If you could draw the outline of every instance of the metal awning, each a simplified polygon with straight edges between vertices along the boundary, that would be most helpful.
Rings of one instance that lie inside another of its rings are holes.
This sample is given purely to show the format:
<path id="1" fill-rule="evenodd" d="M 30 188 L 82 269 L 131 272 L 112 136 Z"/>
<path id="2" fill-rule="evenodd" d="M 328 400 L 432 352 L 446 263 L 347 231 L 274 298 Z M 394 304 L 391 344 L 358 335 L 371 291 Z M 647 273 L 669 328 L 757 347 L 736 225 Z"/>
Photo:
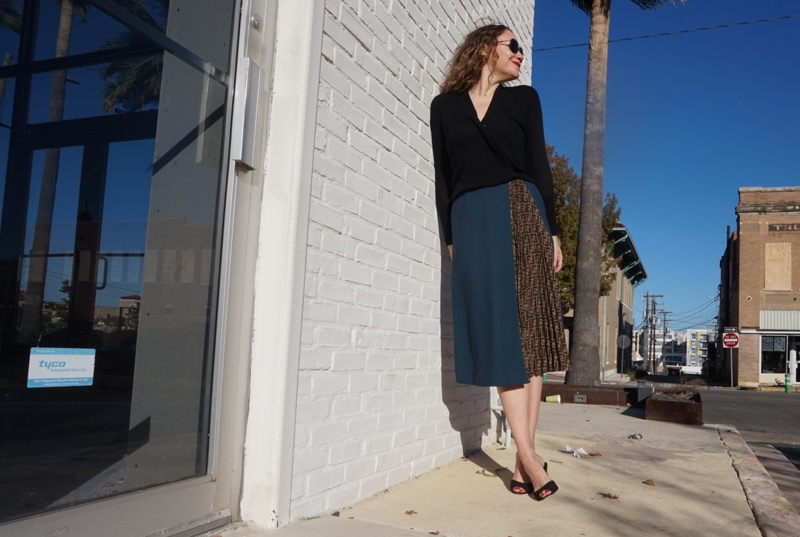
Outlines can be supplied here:
<path id="1" fill-rule="evenodd" d="M 779 330 L 796 331 L 800 330 L 800 311 L 782 311 L 760 310 L 760 330 Z"/>
<path id="2" fill-rule="evenodd" d="M 621 224 L 617 224 L 613 229 L 611 233 L 611 237 L 614 242 L 611 248 L 611 253 L 617 260 L 621 271 L 624 276 L 634 287 L 642 283 L 647 279 L 647 275 L 638 253 L 631 237 L 626 227 Z"/>

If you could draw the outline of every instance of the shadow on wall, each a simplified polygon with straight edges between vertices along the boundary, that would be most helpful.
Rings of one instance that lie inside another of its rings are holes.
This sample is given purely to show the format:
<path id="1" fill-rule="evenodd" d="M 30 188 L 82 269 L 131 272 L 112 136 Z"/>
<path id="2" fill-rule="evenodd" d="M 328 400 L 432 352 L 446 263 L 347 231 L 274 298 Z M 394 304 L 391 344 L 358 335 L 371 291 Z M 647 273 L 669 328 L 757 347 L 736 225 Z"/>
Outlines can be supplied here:
<path id="1" fill-rule="evenodd" d="M 442 400 L 448 410 L 450 423 L 454 430 L 459 432 L 463 454 L 468 454 L 481 449 L 483 435 L 488 432 L 491 426 L 491 388 L 457 384 L 454 365 L 454 344 L 452 316 L 451 283 L 452 279 L 451 266 L 447 246 L 442 243 L 443 259 L 441 273 L 440 302 L 441 366 Z"/>

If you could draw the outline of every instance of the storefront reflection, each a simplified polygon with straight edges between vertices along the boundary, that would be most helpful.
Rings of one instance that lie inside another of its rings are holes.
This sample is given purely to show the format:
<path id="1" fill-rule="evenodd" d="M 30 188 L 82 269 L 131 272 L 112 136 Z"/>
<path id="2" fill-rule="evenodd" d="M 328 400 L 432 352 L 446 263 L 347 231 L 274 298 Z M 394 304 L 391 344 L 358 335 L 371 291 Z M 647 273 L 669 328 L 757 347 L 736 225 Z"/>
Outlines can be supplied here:
<path id="1" fill-rule="evenodd" d="M 60 508 L 207 474 L 213 354 L 224 132 L 227 88 L 220 80 L 228 69 L 234 10 L 228 0 L 212 10 L 207 3 L 166 2 L 63 2 L 20 0 L 0 4 L 0 53 L 9 58 L 0 68 L 0 200 L 3 204 L 0 231 L 0 523 Z M 142 35 L 141 22 L 163 38 L 163 43 Z M 215 79 L 197 67 L 197 58 L 214 67 Z M 69 373 L 79 361 L 86 371 L 77 381 Z M 42 353 L 53 353 L 57 360 L 41 360 Z M 118 17 L 106 11 L 126 6 Z"/>

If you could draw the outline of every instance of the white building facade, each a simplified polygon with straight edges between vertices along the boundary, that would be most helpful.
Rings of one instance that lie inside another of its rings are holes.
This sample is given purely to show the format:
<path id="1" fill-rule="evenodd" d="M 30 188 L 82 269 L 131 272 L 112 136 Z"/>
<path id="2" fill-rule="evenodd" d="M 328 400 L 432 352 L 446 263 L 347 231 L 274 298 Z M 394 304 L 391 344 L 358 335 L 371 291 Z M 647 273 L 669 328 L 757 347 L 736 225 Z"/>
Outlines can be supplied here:
<path id="1" fill-rule="evenodd" d="M 687 365 L 694 366 L 702 366 L 709 356 L 709 343 L 713 343 L 715 336 L 713 328 L 697 328 L 686 330 L 686 353 Z"/>
<path id="2" fill-rule="evenodd" d="M 0 534 L 103 536 L 122 519 L 128 536 L 195 534 L 240 520 L 262 527 L 277 527 L 352 504 L 498 440 L 491 390 L 455 384 L 449 306 L 449 265 L 438 233 L 429 138 L 429 103 L 437 91 L 451 50 L 478 21 L 500 21 L 512 27 L 521 43 L 532 43 L 533 0 L 408 0 L 404 1 L 312 0 L 172 1 L 150 14 L 124 9 L 107 0 L 93 1 L 85 22 L 74 13 L 72 51 L 43 57 L 34 51 L 36 29 L 52 28 L 63 12 L 51 2 L 19 0 L 21 33 L 0 36 L 0 44 L 16 49 L 19 62 L 0 68 L 7 100 L 9 133 L 0 142 L 8 159 L 0 237 L 5 298 L 0 361 L 0 413 L 29 427 L 2 430 L 0 450 L 15 485 L 3 488 Z M 124 91 L 110 110 L 74 104 L 94 79 L 66 86 L 62 116 L 35 119 L 37 97 L 37 75 L 96 66 L 112 81 L 116 60 L 159 61 L 157 96 L 138 106 Z M 46 196 L 38 180 L 55 147 L 60 153 L 54 223 L 67 211 L 68 241 L 51 232 L 50 247 L 36 253 L 32 200 Z M 68 386 L 63 379 L 47 376 L 48 388 L 30 389 L 41 346 L 77 361 L 82 352 L 93 357 L 88 384 Z M 136 305 L 119 314 L 119 330 L 103 335 L 84 327 L 99 308 L 118 304 L 123 296 L 137 296 Z M 46 324 L 64 278 L 65 326 Z M 77 455 L 83 461 L 63 483 L 47 464 L 63 466 Z M 31 421 L 27 413 L 50 406 L 63 412 L 57 421 Z M 35 280 L 37 258 L 48 258 L 45 280 Z M 136 36 L 135 44 L 117 47 L 111 37 Z M 57 450 L 48 463 L 31 446 Z M 47 492 L 40 504 L 16 500 Z M 521 80 L 530 80 L 530 63 L 524 62 Z"/>

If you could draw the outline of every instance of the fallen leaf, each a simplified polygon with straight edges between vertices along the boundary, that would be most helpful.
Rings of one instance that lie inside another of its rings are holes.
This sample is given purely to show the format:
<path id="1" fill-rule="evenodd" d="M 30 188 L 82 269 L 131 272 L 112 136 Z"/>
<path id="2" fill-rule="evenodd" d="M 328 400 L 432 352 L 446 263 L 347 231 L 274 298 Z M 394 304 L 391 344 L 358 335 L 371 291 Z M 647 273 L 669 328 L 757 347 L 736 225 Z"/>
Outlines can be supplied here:
<path id="1" fill-rule="evenodd" d="M 611 493 L 599 492 L 597 494 L 604 498 L 618 500 L 619 496 Z"/>
<path id="2" fill-rule="evenodd" d="M 405 514 L 410 516 L 418 513 L 414 510 L 408 510 L 404 512 L 406 513 Z"/>
<path id="3" fill-rule="evenodd" d="M 647 485 L 650 486 L 655 486 L 655 484 L 653 480 L 651 479 L 649 479 L 642 482 L 642 483 Z"/>

